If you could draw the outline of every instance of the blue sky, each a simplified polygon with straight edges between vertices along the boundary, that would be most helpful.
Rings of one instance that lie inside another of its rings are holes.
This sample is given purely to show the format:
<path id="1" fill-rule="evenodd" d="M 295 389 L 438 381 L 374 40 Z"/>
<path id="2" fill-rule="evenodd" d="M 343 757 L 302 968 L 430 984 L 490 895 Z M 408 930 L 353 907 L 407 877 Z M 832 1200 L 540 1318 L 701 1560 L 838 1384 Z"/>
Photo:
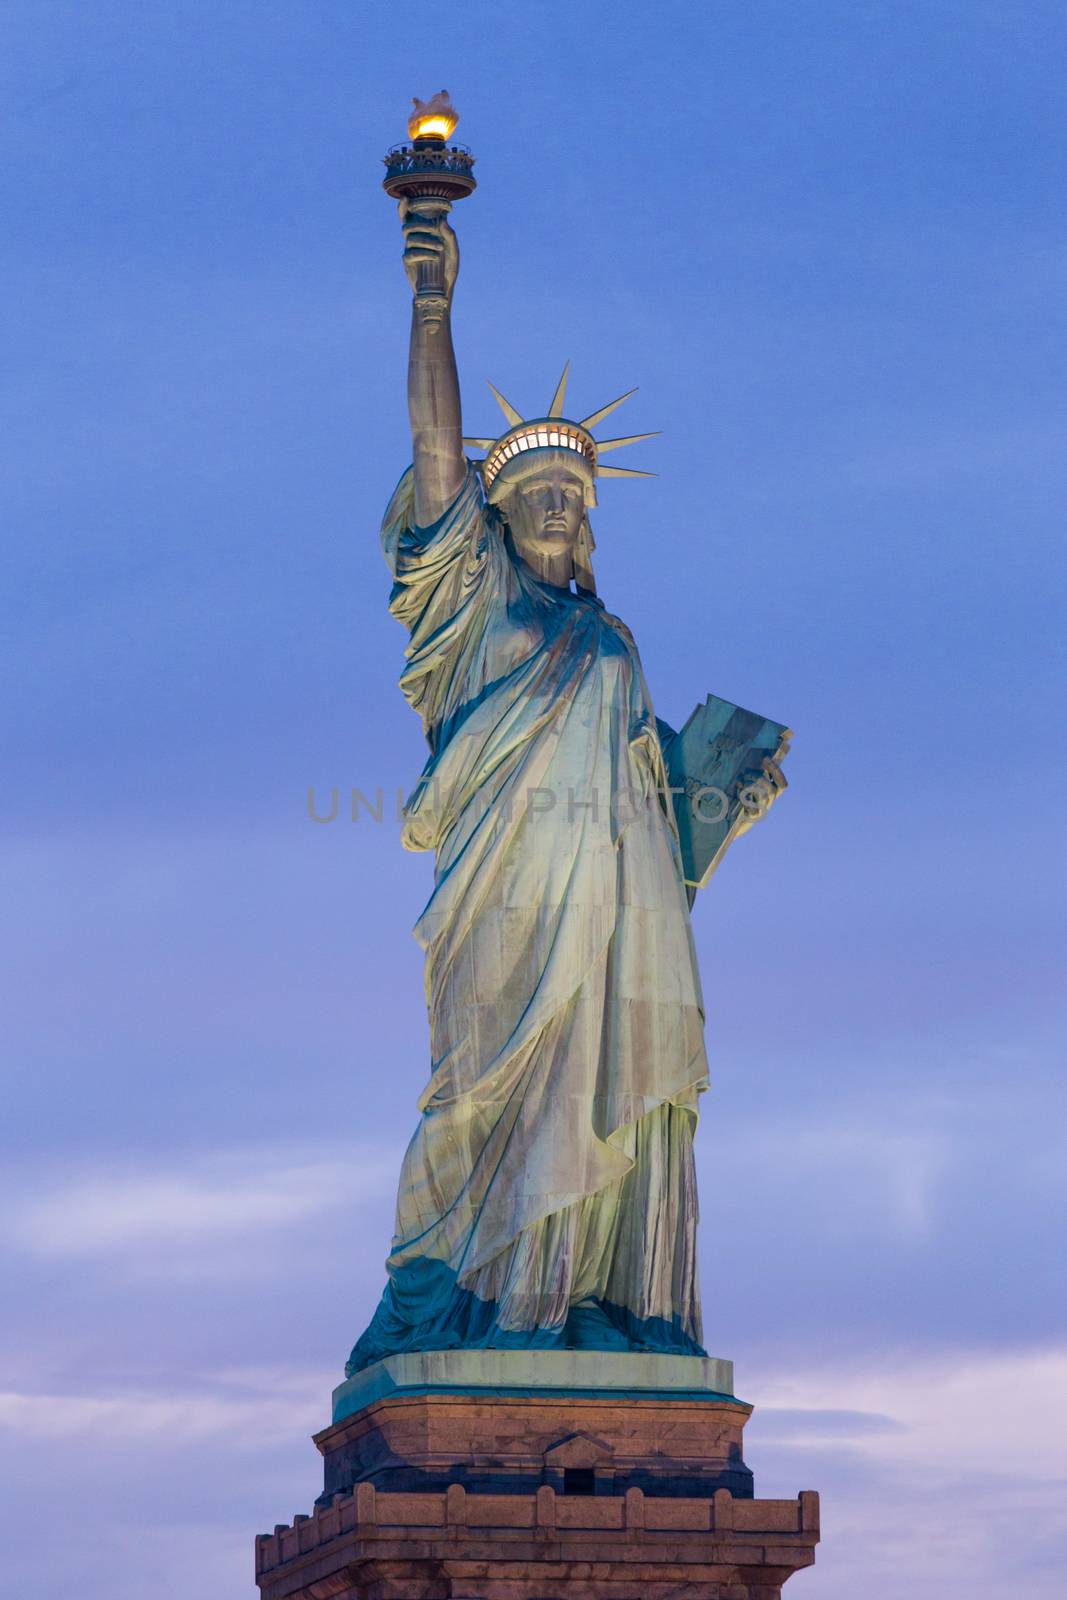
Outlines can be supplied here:
<path id="1" fill-rule="evenodd" d="M 1064 225 L 1063 8 L 1037 0 L 670 4 L 380 6 L 336 0 L 15 4 L 0 16 L 0 129 L 5 707 L 5 1279 L 13 1296 L 0 1341 L 0 1445 L 16 1527 L 58 1520 L 4 1557 L 12 1593 L 131 1600 L 136 1596 L 250 1596 L 252 1536 L 308 1507 L 320 1484 L 310 1435 L 380 1290 L 397 1172 L 428 1057 L 419 955 L 409 933 L 429 887 L 430 861 L 401 852 L 395 823 L 309 822 L 306 790 L 410 788 L 423 760 L 419 727 L 395 688 L 404 639 L 388 614 L 376 526 L 406 456 L 407 291 L 378 158 L 402 134 L 410 95 L 452 90 L 481 183 L 456 216 L 464 259 L 455 315 L 468 432 L 496 427 L 489 377 L 523 409 L 542 406 L 568 356 L 578 414 L 638 383 L 618 431 L 665 430 L 630 459 L 659 477 L 603 487 L 595 523 L 600 591 L 637 634 L 658 712 L 677 723 L 709 689 L 793 726 L 790 793 L 697 902 L 714 1077 L 699 1138 L 706 1338 L 756 1406 L 747 1452 L 760 1494 L 823 1491 L 825 1545 L 789 1594 L 825 1600 L 1058 1595 L 1064 1561 L 1063 1000 Z"/>

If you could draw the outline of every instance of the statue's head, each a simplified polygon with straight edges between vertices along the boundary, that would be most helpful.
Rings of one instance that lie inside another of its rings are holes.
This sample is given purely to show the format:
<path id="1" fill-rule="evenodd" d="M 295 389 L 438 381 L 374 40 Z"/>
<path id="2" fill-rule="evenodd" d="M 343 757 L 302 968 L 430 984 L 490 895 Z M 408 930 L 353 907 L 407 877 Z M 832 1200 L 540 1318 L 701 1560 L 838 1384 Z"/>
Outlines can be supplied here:
<path id="1" fill-rule="evenodd" d="M 580 586 L 594 590 L 591 566 L 593 542 L 586 511 L 596 504 L 596 477 L 648 477 L 646 472 L 602 466 L 601 453 L 654 436 L 650 433 L 598 442 L 590 430 L 628 397 L 624 395 L 576 423 L 562 416 L 568 373 L 566 366 L 544 418 L 526 419 L 490 384 L 510 427 L 500 438 L 466 438 L 463 443 L 485 449 L 488 453 L 480 468 L 488 499 L 501 511 L 518 554 L 541 562 L 571 553 L 575 578 Z"/>

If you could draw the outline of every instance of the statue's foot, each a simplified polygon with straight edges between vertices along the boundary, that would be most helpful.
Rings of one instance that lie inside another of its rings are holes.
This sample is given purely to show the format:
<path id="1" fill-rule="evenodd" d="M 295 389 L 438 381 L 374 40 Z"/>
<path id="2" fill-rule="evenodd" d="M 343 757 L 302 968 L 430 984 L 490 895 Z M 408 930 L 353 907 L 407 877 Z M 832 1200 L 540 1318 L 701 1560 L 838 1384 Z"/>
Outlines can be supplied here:
<path id="1" fill-rule="evenodd" d="M 573 1349 L 630 1351 L 633 1347 L 631 1341 L 616 1325 L 597 1302 L 587 1302 L 571 1307 L 565 1327 L 565 1347 Z"/>
<path id="2" fill-rule="evenodd" d="M 591 1300 L 571 1307 L 564 1330 L 564 1343 L 567 1348 L 668 1355 L 702 1356 L 706 1353 L 697 1341 L 681 1329 L 677 1323 L 658 1318 L 638 1319 L 622 1309 Z"/>

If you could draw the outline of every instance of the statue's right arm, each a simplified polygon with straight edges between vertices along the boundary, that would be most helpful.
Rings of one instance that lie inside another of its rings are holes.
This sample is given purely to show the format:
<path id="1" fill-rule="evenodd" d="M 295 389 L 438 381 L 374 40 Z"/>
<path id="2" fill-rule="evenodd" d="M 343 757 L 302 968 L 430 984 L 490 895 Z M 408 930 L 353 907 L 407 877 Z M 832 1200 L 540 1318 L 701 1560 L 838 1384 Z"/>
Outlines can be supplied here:
<path id="1" fill-rule="evenodd" d="M 444 283 L 444 297 L 413 300 L 408 377 L 408 398 L 412 435 L 416 523 L 423 528 L 436 522 L 457 496 L 466 476 L 459 386 L 451 329 L 451 305 L 458 268 L 458 245 L 447 219 L 421 216 L 405 202 L 400 203 L 405 242 L 404 265 L 413 288 L 421 262 L 440 262 L 439 280 Z"/>

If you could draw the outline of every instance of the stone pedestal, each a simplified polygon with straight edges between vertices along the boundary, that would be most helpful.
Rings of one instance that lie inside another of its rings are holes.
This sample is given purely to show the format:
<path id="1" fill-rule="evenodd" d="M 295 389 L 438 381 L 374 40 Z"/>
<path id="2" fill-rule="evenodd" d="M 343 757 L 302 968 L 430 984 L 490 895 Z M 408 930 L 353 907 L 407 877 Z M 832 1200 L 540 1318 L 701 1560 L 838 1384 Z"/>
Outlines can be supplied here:
<path id="1" fill-rule="evenodd" d="M 742 1459 L 742 1432 L 752 1408 L 733 1397 L 731 1363 L 702 1358 L 583 1352 L 456 1351 L 400 1356 L 378 1364 L 334 1391 L 334 1422 L 314 1440 L 324 1456 L 326 1487 L 313 1512 L 257 1540 L 256 1577 L 263 1600 L 645 1600 L 776 1600 L 791 1573 L 812 1563 L 818 1535 L 818 1496 L 809 1491 L 790 1501 L 753 1499 L 752 1476 Z"/>

